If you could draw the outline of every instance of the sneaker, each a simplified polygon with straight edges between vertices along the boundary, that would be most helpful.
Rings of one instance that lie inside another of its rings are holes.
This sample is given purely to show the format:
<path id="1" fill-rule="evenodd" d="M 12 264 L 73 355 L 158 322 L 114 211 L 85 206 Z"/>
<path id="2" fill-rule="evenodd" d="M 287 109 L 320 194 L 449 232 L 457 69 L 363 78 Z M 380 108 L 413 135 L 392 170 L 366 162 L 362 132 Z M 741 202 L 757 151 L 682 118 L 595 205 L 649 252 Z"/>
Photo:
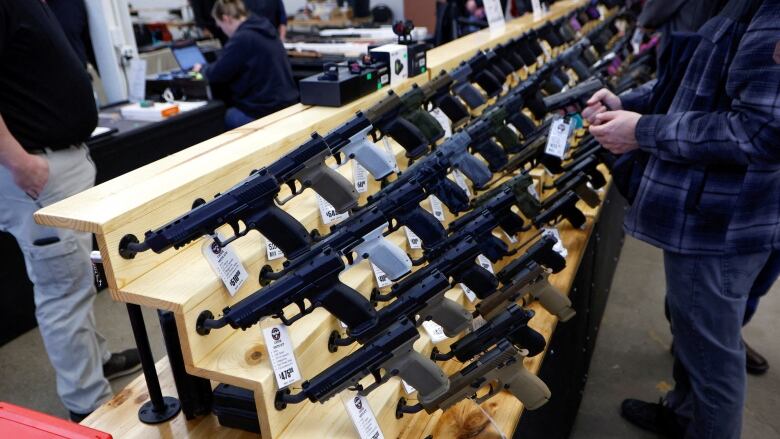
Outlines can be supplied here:
<path id="1" fill-rule="evenodd" d="M 69 417 L 71 421 L 77 423 L 81 423 L 85 418 L 91 414 L 92 413 L 81 414 L 70 411 L 69 412 Z"/>
<path id="2" fill-rule="evenodd" d="M 743 343 L 745 347 L 746 353 L 746 367 L 747 373 L 754 375 L 762 375 L 768 371 L 769 367 L 767 359 L 760 354 L 748 345 L 743 338 Z"/>
<path id="3" fill-rule="evenodd" d="M 673 410 L 663 405 L 662 400 L 657 403 L 651 403 L 633 399 L 625 399 L 621 405 L 621 416 L 633 424 L 644 430 L 652 432 L 664 437 L 672 439 L 683 439 L 685 431 Z"/>
<path id="4" fill-rule="evenodd" d="M 137 372 L 141 369 L 140 358 L 137 349 L 129 349 L 118 353 L 113 353 L 108 361 L 103 366 L 104 375 L 106 379 L 111 380 Z"/>

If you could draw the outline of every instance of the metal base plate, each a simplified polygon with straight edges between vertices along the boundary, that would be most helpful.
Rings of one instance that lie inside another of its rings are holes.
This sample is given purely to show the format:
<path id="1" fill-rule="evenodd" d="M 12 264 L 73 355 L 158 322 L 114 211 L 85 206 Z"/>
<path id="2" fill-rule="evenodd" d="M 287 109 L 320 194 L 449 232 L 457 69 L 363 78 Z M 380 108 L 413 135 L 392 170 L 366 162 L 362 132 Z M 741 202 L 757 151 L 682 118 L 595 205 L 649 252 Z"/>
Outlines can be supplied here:
<path id="1" fill-rule="evenodd" d="M 152 401 L 148 401 L 139 408 L 138 416 L 140 421 L 146 424 L 158 424 L 169 420 L 176 416 L 181 410 L 181 406 L 180 402 L 177 398 L 169 396 L 164 396 L 164 410 L 160 411 L 155 411 Z"/>

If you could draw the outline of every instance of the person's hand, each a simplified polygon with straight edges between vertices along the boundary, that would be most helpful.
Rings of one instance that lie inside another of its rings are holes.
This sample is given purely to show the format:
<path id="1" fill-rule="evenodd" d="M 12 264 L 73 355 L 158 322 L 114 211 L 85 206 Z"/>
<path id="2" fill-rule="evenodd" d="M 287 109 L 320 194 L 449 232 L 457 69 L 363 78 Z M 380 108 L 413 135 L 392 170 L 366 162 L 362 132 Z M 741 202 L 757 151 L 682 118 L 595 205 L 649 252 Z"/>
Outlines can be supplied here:
<path id="1" fill-rule="evenodd" d="M 590 133 L 599 141 L 604 148 L 615 154 L 623 154 L 639 148 L 635 133 L 637 124 L 641 116 L 640 114 L 621 110 L 622 111 L 609 111 L 598 114 L 594 116 L 595 122 L 589 129 Z"/>
<path id="2" fill-rule="evenodd" d="M 622 110 L 622 104 L 619 97 L 606 88 L 603 88 L 595 93 L 587 102 L 587 106 L 581 113 L 583 118 L 587 120 L 591 124 L 595 124 L 596 120 L 595 116 L 608 111 Z"/>
<path id="3" fill-rule="evenodd" d="M 199 73 L 202 70 L 203 66 L 202 64 L 198 63 L 197 63 L 192 67 L 191 71 L 195 73 Z"/>
<path id="4" fill-rule="evenodd" d="M 35 200 L 39 197 L 49 179 L 49 166 L 47 161 L 43 158 L 34 154 L 29 154 L 17 161 L 11 170 L 15 183 L 29 196 Z"/>

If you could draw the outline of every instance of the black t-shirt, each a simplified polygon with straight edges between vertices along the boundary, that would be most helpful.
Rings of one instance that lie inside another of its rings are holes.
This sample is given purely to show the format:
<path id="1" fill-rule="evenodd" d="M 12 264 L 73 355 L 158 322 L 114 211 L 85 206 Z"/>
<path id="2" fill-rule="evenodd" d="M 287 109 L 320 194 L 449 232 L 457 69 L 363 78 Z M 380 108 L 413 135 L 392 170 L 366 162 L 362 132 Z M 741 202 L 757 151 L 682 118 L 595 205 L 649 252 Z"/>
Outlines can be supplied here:
<path id="1" fill-rule="evenodd" d="M 0 0 L 0 112 L 11 133 L 25 149 L 62 148 L 85 141 L 97 125 L 97 111 L 89 78 L 84 67 L 71 46 L 51 10 L 40 0 Z"/>

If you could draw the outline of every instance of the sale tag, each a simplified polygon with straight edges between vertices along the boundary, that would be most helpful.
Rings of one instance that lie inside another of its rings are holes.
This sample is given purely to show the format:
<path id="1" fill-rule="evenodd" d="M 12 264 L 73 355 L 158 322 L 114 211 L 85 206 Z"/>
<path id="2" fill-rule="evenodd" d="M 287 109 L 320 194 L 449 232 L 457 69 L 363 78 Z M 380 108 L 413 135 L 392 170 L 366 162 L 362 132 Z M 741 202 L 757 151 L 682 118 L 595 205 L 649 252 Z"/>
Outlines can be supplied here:
<path id="1" fill-rule="evenodd" d="M 392 281 L 388 277 L 381 269 L 372 263 L 371 262 L 371 266 L 374 273 L 378 288 L 383 288 L 391 285 Z"/>
<path id="2" fill-rule="evenodd" d="M 504 231 L 504 234 L 510 243 L 515 244 L 518 242 L 518 239 L 515 237 L 509 234 Z"/>
<path id="3" fill-rule="evenodd" d="M 368 172 L 357 160 L 352 160 L 353 166 L 352 164 L 354 186 L 356 191 L 359 193 L 365 193 L 368 189 L 368 180 L 367 176 Z"/>
<path id="4" fill-rule="evenodd" d="M 502 31 L 505 27 L 505 18 L 502 6 L 500 0 L 483 0 L 484 11 L 491 31 Z"/>
<path id="5" fill-rule="evenodd" d="M 540 201 L 540 197 L 537 190 L 536 185 L 532 183 L 527 188 L 528 193 L 532 196 L 535 200 Z"/>
<path id="6" fill-rule="evenodd" d="M 443 128 L 444 132 L 445 139 L 452 137 L 452 123 L 443 111 L 439 108 L 435 108 L 429 112 L 437 121 L 441 126 Z"/>
<path id="7" fill-rule="evenodd" d="M 420 249 L 422 248 L 422 244 L 420 238 L 408 227 L 404 227 L 410 248 L 413 249 Z"/>
<path id="8" fill-rule="evenodd" d="M 397 173 L 400 171 L 396 160 L 395 159 L 395 154 L 387 136 L 383 136 L 383 143 L 384 147 L 390 156 L 393 157 L 394 163 L 394 172 Z"/>
<path id="9" fill-rule="evenodd" d="M 340 214 L 336 212 L 335 208 L 328 202 L 318 194 L 316 194 L 319 208 L 324 226 L 333 223 L 337 223 L 349 217 L 349 213 L 345 212 Z"/>
<path id="10" fill-rule="evenodd" d="M 416 390 L 413 386 L 409 385 L 406 381 L 402 379 L 402 385 L 407 396 L 415 392 Z"/>
<path id="11" fill-rule="evenodd" d="M 561 238 L 560 233 L 557 228 L 544 228 L 542 231 L 542 236 L 551 236 L 556 239 L 557 243 L 553 246 L 553 250 L 557 252 L 560 255 L 565 258 L 568 256 L 568 251 L 564 246 Z"/>
<path id="12" fill-rule="evenodd" d="M 465 177 L 460 170 L 457 169 L 452 172 L 455 181 L 459 187 L 461 187 L 470 199 L 472 195 Z"/>
<path id="13" fill-rule="evenodd" d="M 234 296 L 249 276 L 247 272 L 234 250 L 229 246 L 221 247 L 215 242 L 213 238 L 207 238 L 203 244 L 201 249 L 203 254 L 214 273 L 218 275 L 227 289 L 230 295 Z"/>
<path id="14" fill-rule="evenodd" d="M 283 252 L 273 243 L 270 240 L 266 239 L 267 260 L 273 260 L 281 258 L 284 256 Z"/>
<path id="15" fill-rule="evenodd" d="M 295 356 L 292 343 L 285 325 L 274 325 L 263 329 L 263 335 L 271 364 L 279 390 L 301 380 L 301 374 Z"/>
<path id="16" fill-rule="evenodd" d="M 558 117 L 552 121 L 547 140 L 547 144 L 545 148 L 545 153 L 559 158 L 563 159 L 568 148 L 568 141 L 571 130 L 569 122 L 564 118 Z"/>
<path id="17" fill-rule="evenodd" d="M 364 397 L 354 392 L 345 391 L 341 393 L 341 398 L 344 405 L 357 432 L 361 439 L 385 439 L 374 414 L 370 407 L 368 400 Z"/>
<path id="18" fill-rule="evenodd" d="M 422 325 L 426 332 L 429 336 L 434 344 L 438 343 L 449 338 L 445 335 L 442 327 L 436 323 L 430 320 L 427 320 L 422 323 Z"/>
<path id="19" fill-rule="evenodd" d="M 491 273 L 495 273 L 491 262 L 488 258 L 483 255 L 479 254 L 477 258 L 478 263 L 484 268 Z"/>
<path id="20" fill-rule="evenodd" d="M 445 216 L 441 201 L 435 196 L 431 195 L 429 199 L 430 204 L 432 213 L 439 221 L 444 222 L 445 220 Z"/>
<path id="21" fill-rule="evenodd" d="M 476 302 L 478 298 L 476 294 L 469 287 L 462 283 L 459 284 L 469 302 L 472 303 Z"/>

